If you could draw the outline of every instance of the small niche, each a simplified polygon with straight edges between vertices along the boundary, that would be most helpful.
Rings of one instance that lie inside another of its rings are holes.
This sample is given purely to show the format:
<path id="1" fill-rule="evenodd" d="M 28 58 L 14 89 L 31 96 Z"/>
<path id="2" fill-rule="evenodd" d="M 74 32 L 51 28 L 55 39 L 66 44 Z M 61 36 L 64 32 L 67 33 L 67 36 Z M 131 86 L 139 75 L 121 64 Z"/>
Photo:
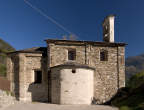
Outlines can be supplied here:
<path id="1" fill-rule="evenodd" d="M 72 73 L 76 73 L 76 69 L 72 69 Z"/>

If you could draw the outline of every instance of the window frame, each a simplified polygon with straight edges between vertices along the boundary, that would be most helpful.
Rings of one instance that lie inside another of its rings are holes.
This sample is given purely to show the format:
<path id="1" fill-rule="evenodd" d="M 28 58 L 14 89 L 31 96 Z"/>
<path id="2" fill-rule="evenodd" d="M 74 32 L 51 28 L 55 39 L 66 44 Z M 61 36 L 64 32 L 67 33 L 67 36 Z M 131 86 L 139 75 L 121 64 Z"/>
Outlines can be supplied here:
<path id="1" fill-rule="evenodd" d="M 68 60 L 71 61 L 75 61 L 76 59 L 76 49 L 68 49 L 68 55 L 67 53 L 68 57 Z M 71 53 L 72 56 L 70 56 Z"/>
<path id="2" fill-rule="evenodd" d="M 100 61 L 108 61 L 108 51 L 103 49 L 101 50 L 100 51 Z"/>

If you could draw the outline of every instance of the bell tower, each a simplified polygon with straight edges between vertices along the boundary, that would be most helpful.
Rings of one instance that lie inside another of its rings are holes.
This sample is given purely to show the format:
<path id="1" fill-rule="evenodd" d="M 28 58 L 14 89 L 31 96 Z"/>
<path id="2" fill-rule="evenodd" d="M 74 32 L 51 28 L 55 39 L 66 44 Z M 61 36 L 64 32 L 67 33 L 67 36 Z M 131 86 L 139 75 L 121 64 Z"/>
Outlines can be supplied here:
<path id="1" fill-rule="evenodd" d="M 103 41 L 106 42 L 114 42 L 114 20 L 115 16 L 114 15 L 111 15 L 107 16 L 104 20 L 102 25 L 103 27 Z"/>

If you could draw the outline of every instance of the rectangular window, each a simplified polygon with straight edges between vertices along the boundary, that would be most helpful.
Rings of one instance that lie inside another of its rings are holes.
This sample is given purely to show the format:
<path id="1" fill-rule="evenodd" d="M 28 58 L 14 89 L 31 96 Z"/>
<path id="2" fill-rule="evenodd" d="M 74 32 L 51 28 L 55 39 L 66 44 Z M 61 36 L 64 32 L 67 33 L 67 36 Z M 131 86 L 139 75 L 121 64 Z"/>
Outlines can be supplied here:
<path id="1" fill-rule="evenodd" d="M 100 61 L 108 61 L 108 51 L 104 50 L 103 49 L 100 53 Z"/>
<path id="2" fill-rule="evenodd" d="M 75 49 L 72 49 L 68 50 L 68 60 L 76 60 L 76 50 Z"/>
<path id="3" fill-rule="evenodd" d="M 42 71 L 37 71 L 39 70 L 35 71 L 35 77 L 34 75 L 35 80 L 34 83 L 42 83 Z"/>

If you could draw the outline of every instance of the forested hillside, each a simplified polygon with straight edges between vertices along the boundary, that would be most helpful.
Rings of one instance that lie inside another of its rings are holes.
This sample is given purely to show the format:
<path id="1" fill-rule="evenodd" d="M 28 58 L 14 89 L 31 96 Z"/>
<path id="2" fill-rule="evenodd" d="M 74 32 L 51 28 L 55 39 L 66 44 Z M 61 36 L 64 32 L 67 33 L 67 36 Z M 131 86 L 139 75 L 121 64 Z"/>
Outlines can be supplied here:
<path id="1" fill-rule="evenodd" d="M 132 75 L 133 75 L 142 71 L 144 71 L 144 54 L 141 54 L 141 55 L 130 57 L 129 56 L 126 60 L 126 76 L 128 80 Z"/>
<path id="2" fill-rule="evenodd" d="M 120 110 L 144 110 L 144 92 L 143 94 L 144 90 L 144 72 L 139 72 L 141 73 L 138 73 L 132 76 L 128 82 L 127 83 L 127 87 L 123 88 L 120 90 L 119 91 L 115 97 L 111 100 L 111 105 L 112 105 L 116 106 L 120 108 Z"/>
<path id="3" fill-rule="evenodd" d="M 6 53 L 8 52 L 15 51 L 15 49 L 9 44 L 1 39 L 0 40 L 0 77 L 1 75 L 4 76 L 6 75 L 6 55 L 7 57 Z"/>

